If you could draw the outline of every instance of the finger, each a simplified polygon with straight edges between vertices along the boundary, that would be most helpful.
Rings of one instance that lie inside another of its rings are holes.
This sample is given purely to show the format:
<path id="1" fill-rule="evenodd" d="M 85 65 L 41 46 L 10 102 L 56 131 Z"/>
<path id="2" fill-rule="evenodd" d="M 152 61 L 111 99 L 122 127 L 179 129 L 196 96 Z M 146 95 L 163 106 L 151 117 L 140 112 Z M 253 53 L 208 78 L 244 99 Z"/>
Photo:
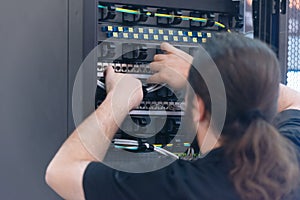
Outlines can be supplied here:
<path id="1" fill-rule="evenodd" d="M 151 71 L 155 72 L 159 72 L 162 68 L 164 65 L 159 62 L 152 62 L 152 64 L 151 62 L 149 66 L 151 70 Z"/>
<path id="2" fill-rule="evenodd" d="M 112 73 L 113 75 L 114 71 L 114 70 L 112 66 L 108 66 L 104 71 L 104 77 L 108 76 L 106 75 L 111 76 Z"/>
<path id="3" fill-rule="evenodd" d="M 158 54 L 154 56 L 154 61 L 161 61 L 167 59 L 167 55 L 162 54 Z"/>
<path id="4" fill-rule="evenodd" d="M 159 73 L 156 73 L 147 79 L 147 83 L 157 83 L 158 84 L 163 82 L 161 79 L 161 77 Z"/>
<path id="5" fill-rule="evenodd" d="M 161 45 L 161 50 L 166 51 L 169 53 L 174 53 L 176 54 L 182 51 L 172 45 L 166 42 L 163 42 Z"/>
<path id="6" fill-rule="evenodd" d="M 185 60 L 189 62 L 191 62 L 193 58 L 188 54 L 180 49 L 177 48 L 170 44 L 166 42 L 163 42 L 161 45 L 161 49 L 168 53 L 168 54 L 172 54 L 179 57 L 180 58 Z"/>

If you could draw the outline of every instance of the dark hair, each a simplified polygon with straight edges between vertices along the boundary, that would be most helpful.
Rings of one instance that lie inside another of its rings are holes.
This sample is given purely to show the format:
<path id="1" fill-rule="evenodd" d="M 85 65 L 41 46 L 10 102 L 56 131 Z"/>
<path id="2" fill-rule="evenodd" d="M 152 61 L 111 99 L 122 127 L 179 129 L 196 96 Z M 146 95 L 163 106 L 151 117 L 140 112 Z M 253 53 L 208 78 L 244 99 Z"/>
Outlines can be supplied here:
<path id="1" fill-rule="evenodd" d="M 299 176 L 299 171 L 296 154 L 292 143 L 280 135 L 276 129 L 270 124 L 277 112 L 277 101 L 279 93 L 280 74 L 279 69 L 279 64 L 275 55 L 269 47 L 260 41 L 251 39 L 238 34 L 230 33 L 214 34 L 214 38 L 207 42 L 204 47 L 216 65 L 222 77 L 225 88 L 227 104 L 227 108 L 226 117 L 220 140 L 228 158 L 232 160 L 233 166 L 230 172 L 230 177 L 238 194 L 243 200 L 254 199 L 282 199 L 287 197 L 298 184 Z M 189 76 L 189 82 L 196 94 L 203 100 L 206 111 L 206 117 L 210 119 L 211 109 L 211 101 L 208 89 L 203 78 L 198 72 L 199 70 L 192 66 Z M 204 66 L 200 64 L 201 67 L 209 67 Z"/>

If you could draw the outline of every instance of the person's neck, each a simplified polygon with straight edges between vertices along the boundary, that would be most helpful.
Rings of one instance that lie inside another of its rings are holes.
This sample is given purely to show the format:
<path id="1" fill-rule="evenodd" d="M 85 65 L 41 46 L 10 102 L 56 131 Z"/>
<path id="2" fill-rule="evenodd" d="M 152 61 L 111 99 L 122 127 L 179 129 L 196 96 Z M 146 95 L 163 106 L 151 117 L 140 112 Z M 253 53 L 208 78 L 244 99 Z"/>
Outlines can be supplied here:
<path id="1" fill-rule="evenodd" d="M 207 132 L 204 137 L 199 136 L 199 134 L 198 133 L 197 139 L 200 150 L 202 154 L 206 154 L 210 152 L 212 150 L 221 147 L 221 144 L 218 137 L 215 137 L 219 135 L 211 132 L 207 131 Z"/>

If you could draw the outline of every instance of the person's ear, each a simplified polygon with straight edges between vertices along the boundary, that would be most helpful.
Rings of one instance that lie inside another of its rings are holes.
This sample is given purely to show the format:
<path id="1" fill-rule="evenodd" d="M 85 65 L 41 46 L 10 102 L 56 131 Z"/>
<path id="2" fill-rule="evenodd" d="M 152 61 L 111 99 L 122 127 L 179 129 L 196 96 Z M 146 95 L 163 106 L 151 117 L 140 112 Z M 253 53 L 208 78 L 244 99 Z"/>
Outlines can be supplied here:
<path id="1" fill-rule="evenodd" d="M 197 95 L 193 103 L 194 104 L 193 107 L 194 107 L 193 111 L 194 113 L 193 112 L 194 121 L 200 123 L 198 122 L 202 122 L 205 118 L 205 106 L 204 101 L 199 97 Z"/>

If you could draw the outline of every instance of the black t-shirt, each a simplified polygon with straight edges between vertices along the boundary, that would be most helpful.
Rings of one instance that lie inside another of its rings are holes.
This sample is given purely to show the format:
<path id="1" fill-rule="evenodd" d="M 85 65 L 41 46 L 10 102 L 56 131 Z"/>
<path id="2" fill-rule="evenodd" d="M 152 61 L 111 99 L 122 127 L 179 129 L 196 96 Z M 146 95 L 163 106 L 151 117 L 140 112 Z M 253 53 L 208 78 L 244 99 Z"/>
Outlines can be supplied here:
<path id="1" fill-rule="evenodd" d="M 112 169 L 101 163 L 95 162 L 90 163 L 87 168 L 84 175 L 83 182 L 84 193 L 87 200 L 116 200 L 120 199 L 137 200 L 169 199 L 176 200 L 191 199 L 212 200 L 220 199 L 225 200 L 235 200 L 239 198 L 229 177 L 230 164 L 224 155 L 223 148 L 218 148 L 211 151 L 206 157 L 197 160 L 193 162 L 181 160 L 176 161 L 170 165 L 160 170 L 152 172 L 135 174 L 123 172 Z M 277 127 L 280 133 L 295 143 L 300 153 L 300 110 L 286 110 L 279 114 L 274 121 L 275 126 Z"/>

